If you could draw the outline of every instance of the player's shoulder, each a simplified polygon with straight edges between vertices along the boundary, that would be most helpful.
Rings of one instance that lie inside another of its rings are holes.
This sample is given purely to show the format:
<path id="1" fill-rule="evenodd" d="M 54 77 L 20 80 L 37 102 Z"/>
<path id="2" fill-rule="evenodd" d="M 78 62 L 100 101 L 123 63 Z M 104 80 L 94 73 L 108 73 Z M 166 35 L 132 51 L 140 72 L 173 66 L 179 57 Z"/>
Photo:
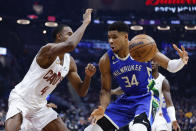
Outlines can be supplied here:
<path id="1" fill-rule="evenodd" d="M 169 86 L 169 82 L 167 78 L 163 75 L 159 73 L 159 75 L 162 75 L 163 85 Z"/>
<path id="2" fill-rule="evenodd" d="M 44 54 L 42 53 L 47 54 L 48 50 L 55 44 L 52 43 L 48 43 L 46 44 L 40 48 L 39 52 L 38 50 L 38 55 L 42 54 Z"/>
<path id="3" fill-rule="evenodd" d="M 71 63 L 74 62 L 75 64 L 75 61 L 73 57 L 69 54 L 65 54 L 69 57 Z"/>
<path id="4" fill-rule="evenodd" d="M 165 76 L 163 82 L 165 82 L 165 83 L 169 84 L 169 82 L 167 78 Z"/>
<path id="5" fill-rule="evenodd" d="M 163 81 L 162 85 L 162 89 L 165 90 L 170 90 L 170 86 L 169 81 L 165 78 Z"/>
<path id="6" fill-rule="evenodd" d="M 110 64 L 109 57 L 107 53 L 107 52 L 104 54 L 103 54 L 99 61 L 99 64 L 100 68 L 105 68 L 103 69 L 109 70 L 110 68 Z"/>
<path id="7" fill-rule="evenodd" d="M 49 43 L 45 44 L 45 45 L 41 47 L 41 49 L 45 49 L 49 48 L 55 44 L 52 43 Z"/>
<path id="8" fill-rule="evenodd" d="M 44 59 L 49 57 L 48 53 L 50 49 L 53 44 L 51 43 L 47 43 L 47 44 L 41 47 L 36 56 L 37 60 L 39 58 L 44 58 Z"/>
<path id="9" fill-rule="evenodd" d="M 100 59 L 99 62 L 107 62 L 109 59 L 108 53 L 107 52 L 103 54 Z"/>

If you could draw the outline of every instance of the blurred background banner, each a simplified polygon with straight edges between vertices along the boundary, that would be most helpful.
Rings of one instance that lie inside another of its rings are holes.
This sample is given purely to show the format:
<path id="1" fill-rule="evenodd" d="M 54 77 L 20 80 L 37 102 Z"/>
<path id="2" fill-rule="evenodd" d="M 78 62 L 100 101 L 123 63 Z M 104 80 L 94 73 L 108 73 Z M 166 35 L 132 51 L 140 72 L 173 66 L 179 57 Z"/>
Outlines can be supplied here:
<path id="1" fill-rule="evenodd" d="M 102 10 L 116 10 L 114 11 L 126 10 L 135 11 L 133 10 L 142 11 L 146 11 L 152 13 L 156 12 L 175 13 L 185 13 L 183 12 L 190 13 L 195 13 L 196 11 L 196 1 L 194 0 L 140 0 L 136 1 L 132 0 L 123 0 L 123 2 L 119 0 L 88 0 L 89 6 L 95 9 Z"/>

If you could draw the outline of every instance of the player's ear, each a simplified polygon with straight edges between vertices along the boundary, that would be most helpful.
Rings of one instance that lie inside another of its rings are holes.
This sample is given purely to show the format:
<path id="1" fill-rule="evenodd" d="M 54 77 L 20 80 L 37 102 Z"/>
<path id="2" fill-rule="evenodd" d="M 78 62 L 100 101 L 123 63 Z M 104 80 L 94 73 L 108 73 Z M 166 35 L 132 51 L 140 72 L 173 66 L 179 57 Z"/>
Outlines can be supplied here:
<path id="1" fill-rule="evenodd" d="M 128 34 L 126 32 L 125 37 L 127 40 L 128 38 Z"/>

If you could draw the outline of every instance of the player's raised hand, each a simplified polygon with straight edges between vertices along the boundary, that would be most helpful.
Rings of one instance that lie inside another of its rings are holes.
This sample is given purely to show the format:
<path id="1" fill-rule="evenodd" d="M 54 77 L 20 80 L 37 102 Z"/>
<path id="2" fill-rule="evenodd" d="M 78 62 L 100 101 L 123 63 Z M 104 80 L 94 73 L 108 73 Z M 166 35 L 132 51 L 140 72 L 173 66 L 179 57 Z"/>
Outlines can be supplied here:
<path id="1" fill-rule="evenodd" d="M 188 54 L 184 47 L 181 45 L 181 49 L 179 49 L 174 43 L 173 46 L 176 51 L 177 51 L 182 60 L 184 64 L 187 64 L 188 62 L 188 58 L 189 60 Z"/>
<path id="2" fill-rule="evenodd" d="M 88 118 L 91 123 L 92 125 L 93 123 L 93 125 L 97 123 L 97 121 L 103 117 L 104 115 L 105 110 L 104 107 L 100 106 L 92 112 L 90 117 Z"/>
<path id="3" fill-rule="evenodd" d="M 92 64 L 88 64 L 85 68 L 85 72 L 86 76 L 91 77 L 95 74 L 96 70 L 96 67 Z"/>
<path id="4" fill-rule="evenodd" d="M 91 16 L 93 9 L 87 8 L 89 9 L 86 9 L 85 13 L 83 15 L 83 23 L 88 24 L 91 22 Z"/>
<path id="5" fill-rule="evenodd" d="M 173 129 L 176 131 L 181 131 L 180 127 L 177 121 L 173 121 L 172 124 Z"/>

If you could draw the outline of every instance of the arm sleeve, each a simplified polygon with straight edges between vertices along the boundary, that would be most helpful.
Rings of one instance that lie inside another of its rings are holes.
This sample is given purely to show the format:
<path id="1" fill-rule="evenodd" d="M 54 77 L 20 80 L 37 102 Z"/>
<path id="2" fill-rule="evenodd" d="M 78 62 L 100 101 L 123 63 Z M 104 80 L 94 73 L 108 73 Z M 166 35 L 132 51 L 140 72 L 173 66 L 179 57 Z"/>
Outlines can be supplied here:
<path id="1" fill-rule="evenodd" d="M 168 115 L 170 118 L 171 122 L 176 121 L 176 117 L 175 110 L 174 106 L 171 106 L 167 108 Z"/>
<path id="2" fill-rule="evenodd" d="M 168 63 L 167 71 L 168 70 L 170 72 L 175 73 L 183 68 L 185 64 L 183 63 L 182 59 L 173 59 L 175 60 L 170 60 Z"/>

